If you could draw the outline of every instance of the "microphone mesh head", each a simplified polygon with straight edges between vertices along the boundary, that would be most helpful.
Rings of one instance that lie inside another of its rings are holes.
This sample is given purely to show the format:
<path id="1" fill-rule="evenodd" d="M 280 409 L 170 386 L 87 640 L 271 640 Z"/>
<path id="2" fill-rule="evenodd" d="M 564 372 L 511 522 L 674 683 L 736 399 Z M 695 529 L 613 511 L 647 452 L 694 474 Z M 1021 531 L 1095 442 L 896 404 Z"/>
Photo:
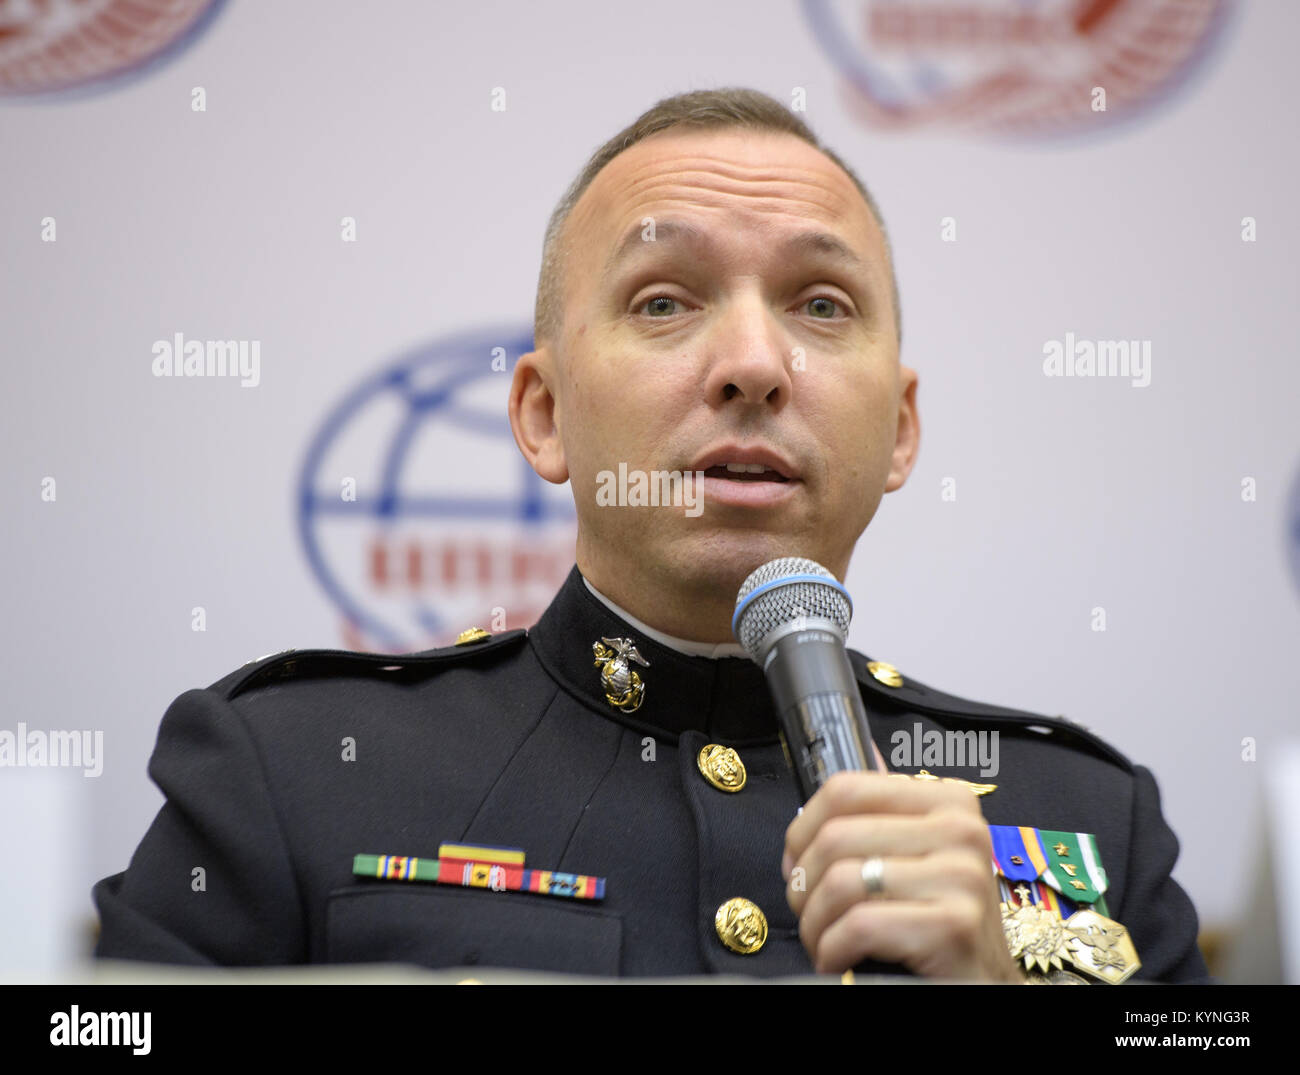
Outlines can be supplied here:
<path id="1" fill-rule="evenodd" d="M 761 650 L 762 641 L 775 629 L 800 617 L 823 618 L 835 624 L 843 637 L 847 638 L 851 614 L 851 604 L 843 587 L 828 570 L 810 559 L 795 557 L 773 559 L 759 567 L 746 578 L 738 593 L 736 617 L 733 621 L 733 630 L 739 642 L 753 660 L 761 664 L 765 655 Z M 771 586 L 754 597 L 750 599 L 755 590 Z"/>

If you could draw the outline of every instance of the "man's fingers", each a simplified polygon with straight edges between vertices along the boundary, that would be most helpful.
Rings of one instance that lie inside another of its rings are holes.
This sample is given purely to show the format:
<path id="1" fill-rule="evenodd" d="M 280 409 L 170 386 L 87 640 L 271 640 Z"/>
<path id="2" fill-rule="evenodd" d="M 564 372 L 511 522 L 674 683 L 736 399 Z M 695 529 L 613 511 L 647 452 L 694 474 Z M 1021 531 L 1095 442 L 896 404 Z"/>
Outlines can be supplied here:
<path id="1" fill-rule="evenodd" d="M 800 939 L 820 972 L 841 972 L 867 958 L 904 964 L 916 974 L 988 981 L 1014 981 L 1021 978 L 1008 954 L 998 911 L 998 898 L 992 872 L 992 840 L 977 799 L 961 785 L 903 780 L 877 773 L 838 773 L 810 800 L 788 828 L 783 869 L 797 871 L 788 878 L 787 900 L 799 919 Z M 869 893 L 863 865 L 874 858 L 883 863 L 883 876 Z"/>
<path id="2" fill-rule="evenodd" d="M 984 890 L 994 886 L 991 865 L 958 850 L 950 850 L 919 857 L 882 857 L 883 867 L 880 893 L 871 896 L 862 875 L 864 859 L 843 858 L 831 863 L 817 884 L 806 893 L 795 911 L 799 918 L 800 937 L 808 951 L 814 951 L 817 940 L 830 925 L 859 902 L 936 902 L 956 896 L 969 896 L 981 901 L 987 894 Z"/>
<path id="3" fill-rule="evenodd" d="M 851 910 L 854 905 L 868 899 L 867 887 L 862 875 L 863 860 L 845 858 L 832 863 L 821 880 L 807 895 L 802 907 L 794 910 L 799 920 L 799 936 L 807 952 L 816 952 L 822 935 L 833 923 Z M 903 889 L 913 890 L 916 885 L 917 861 L 912 859 L 891 858 L 884 864 L 889 887 L 871 899 L 884 899 L 887 895 L 894 896 Z"/>
<path id="4" fill-rule="evenodd" d="M 991 841 L 987 826 L 981 818 L 964 810 L 945 809 L 926 814 L 906 816 L 835 816 L 828 819 L 794 863 L 801 871 L 797 886 L 792 879 L 787 894 L 792 909 L 799 915 L 808 898 L 836 863 L 846 860 L 859 864 L 871 857 L 913 859 L 933 855 L 952 865 L 933 867 L 942 871 L 949 868 L 968 872 L 977 867 L 991 877 Z M 956 879 L 950 876 L 947 882 L 950 886 Z"/>
<path id="5" fill-rule="evenodd" d="M 945 977 L 978 977 L 978 943 L 981 908 L 977 900 L 964 896 L 937 902 L 860 901 L 830 924 L 815 941 L 814 964 L 819 973 L 841 973 L 867 958 L 904 965 L 917 974 Z M 1009 960 L 1003 947 L 1003 958 Z"/>
<path id="6" fill-rule="evenodd" d="M 855 772 L 836 774 L 814 795 L 791 823 L 787 831 L 786 850 L 796 863 L 811 841 L 828 819 L 839 816 L 872 814 L 913 815 L 924 814 L 947 807 L 981 818 L 979 804 L 968 790 L 958 785 L 908 780 L 880 773 Z"/>

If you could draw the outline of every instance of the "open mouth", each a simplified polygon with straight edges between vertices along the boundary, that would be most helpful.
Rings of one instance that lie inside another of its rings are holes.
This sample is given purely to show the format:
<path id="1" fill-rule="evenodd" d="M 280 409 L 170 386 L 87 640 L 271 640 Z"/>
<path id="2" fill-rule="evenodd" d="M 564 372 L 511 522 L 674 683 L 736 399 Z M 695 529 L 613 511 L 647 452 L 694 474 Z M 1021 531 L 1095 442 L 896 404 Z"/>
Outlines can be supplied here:
<path id="1" fill-rule="evenodd" d="M 727 463 L 709 467 L 704 470 L 704 476 L 742 482 L 776 482 L 783 483 L 788 480 L 784 475 L 761 464 L 737 463 Z"/>

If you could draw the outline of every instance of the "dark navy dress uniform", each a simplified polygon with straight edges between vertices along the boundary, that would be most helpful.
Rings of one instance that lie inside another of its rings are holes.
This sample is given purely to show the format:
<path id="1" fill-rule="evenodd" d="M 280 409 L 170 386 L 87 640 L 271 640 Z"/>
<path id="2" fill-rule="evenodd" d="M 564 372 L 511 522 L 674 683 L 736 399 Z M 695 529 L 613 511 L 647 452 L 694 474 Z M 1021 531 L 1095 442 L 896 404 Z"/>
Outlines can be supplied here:
<path id="1" fill-rule="evenodd" d="M 166 712 L 148 771 L 167 799 L 125 871 L 101 880 L 92 891 L 102 922 L 96 956 L 186 964 L 257 965 L 406 962 L 433 967 L 495 966 L 595 975 L 654 976 L 709 973 L 786 976 L 812 973 L 780 871 L 785 832 L 800 804 L 762 671 L 747 659 L 690 657 L 642 636 L 589 592 L 576 568 L 538 624 L 467 645 L 396 657 L 336 651 L 292 651 L 249 664 L 207 688 L 181 694 Z M 942 775 L 998 783 L 980 802 L 987 822 L 1094 834 L 1109 881 L 1109 914 L 1128 929 L 1142 963 L 1136 978 L 1180 982 L 1205 979 L 1193 904 L 1170 876 L 1178 851 L 1151 774 L 1081 727 L 1060 719 L 965 701 L 909 680 L 890 687 L 869 673 L 865 656 L 851 653 L 875 738 L 886 760 L 896 728 L 998 730 L 1001 771 L 943 770 Z M 523 848 L 530 867 L 605 877 L 605 897 L 598 902 L 510 891 L 354 877 L 353 857 L 360 853 L 433 857 L 444 842 Z M 592 650 L 600 638 L 631 638 L 646 661 L 642 704 L 624 713 L 609 703 Z M 714 927 L 718 908 L 737 896 L 754 902 L 768 919 L 768 940 L 749 955 L 728 950 Z M 721 791 L 702 776 L 696 757 L 708 743 L 735 748 L 748 775 L 740 792 Z"/>

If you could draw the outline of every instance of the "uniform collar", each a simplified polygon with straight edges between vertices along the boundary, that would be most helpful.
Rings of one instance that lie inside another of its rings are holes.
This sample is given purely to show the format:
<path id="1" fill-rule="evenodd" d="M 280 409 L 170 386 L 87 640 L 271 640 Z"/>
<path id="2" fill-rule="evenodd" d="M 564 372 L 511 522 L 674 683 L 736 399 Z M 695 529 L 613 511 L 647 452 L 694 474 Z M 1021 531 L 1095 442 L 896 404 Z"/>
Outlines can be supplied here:
<path id="1" fill-rule="evenodd" d="M 675 741 L 681 733 L 693 729 L 729 746 L 777 741 L 777 720 L 763 671 L 747 657 L 723 656 L 711 657 L 686 654 L 666 643 L 682 642 L 650 629 L 592 592 L 575 565 L 557 596 L 528 636 L 542 665 L 564 690 L 598 713 L 618 723 Z M 592 646 L 603 638 L 629 638 L 648 665 L 630 664 L 645 685 L 641 703 L 634 712 L 622 712 L 608 701 Z"/>

